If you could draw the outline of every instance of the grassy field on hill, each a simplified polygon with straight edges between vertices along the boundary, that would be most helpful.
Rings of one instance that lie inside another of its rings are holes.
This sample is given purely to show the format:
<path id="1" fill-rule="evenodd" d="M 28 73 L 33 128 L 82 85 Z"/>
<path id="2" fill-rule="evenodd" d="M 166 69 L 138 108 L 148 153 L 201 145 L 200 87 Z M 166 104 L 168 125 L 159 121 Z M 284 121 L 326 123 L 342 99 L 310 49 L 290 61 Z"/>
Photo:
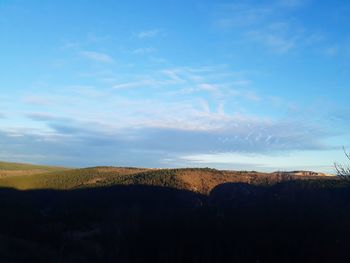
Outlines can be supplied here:
<path id="1" fill-rule="evenodd" d="M 53 172 L 62 171 L 68 170 L 69 169 L 64 167 L 50 166 L 38 165 L 28 164 L 18 163 L 4 162 L 0 162 L 0 178 L 4 177 L 13 176 L 20 176 L 31 175 L 36 174 Z"/>

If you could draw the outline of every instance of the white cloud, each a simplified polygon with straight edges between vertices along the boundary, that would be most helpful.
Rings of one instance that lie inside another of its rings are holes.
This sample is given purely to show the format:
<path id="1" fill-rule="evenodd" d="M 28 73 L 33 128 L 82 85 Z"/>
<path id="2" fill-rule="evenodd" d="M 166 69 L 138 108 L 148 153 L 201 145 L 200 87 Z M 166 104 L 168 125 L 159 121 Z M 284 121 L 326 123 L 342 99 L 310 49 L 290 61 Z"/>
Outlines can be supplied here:
<path id="1" fill-rule="evenodd" d="M 292 0 L 283 0 L 268 4 L 253 5 L 247 4 L 233 4 L 219 5 L 214 24 L 216 28 L 223 29 L 230 32 L 234 32 L 241 35 L 244 41 L 259 43 L 275 53 L 284 54 L 303 46 L 314 44 L 321 41 L 323 36 L 318 32 L 309 31 L 297 17 L 292 14 L 292 8 L 296 8 L 304 5 L 306 1 Z"/>
<path id="2" fill-rule="evenodd" d="M 137 88 L 148 87 L 152 87 L 158 83 L 157 81 L 150 79 L 143 79 L 143 80 L 128 82 L 115 84 L 113 85 L 113 89 L 126 89 Z"/>
<path id="3" fill-rule="evenodd" d="M 210 91 L 214 92 L 218 91 L 218 86 L 214 84 L 204 83 L 203 84 L 199 84 L 198 87 L 199 90 Z"/>
<path id="4" fill-rule="evenodd" d="M 20 124 L 25 123 L 27 129 L 36 128 L 41 133 L 18 130 L 11 131 L 4 140 L 10 143 L 4 149 L 12 149 L 11 154 L 30 152 L 51 156 L 51 152 L 57 154 L 69 152 L 72 158 L 81 158 L 91 165 L 93 160 L 102 160 L 106 158 L 117 157 L 123 154 L 133 156 L 129 151 L 142 152 L 157 166 L 161 165 L 159 161 L 167 156 L 152 155 L 152 151 L 180 156 L 216 152 L 265 152 L 288 151 L 295 149 L 323 149 L 323 140 L 328 134 L 323 134 L 306 120 L 298 122 L 292 120 L 268 119 L 259 112 L 266 105 L 263 98 L 259 98 L 249 86 L 253 84 L 247 77 L 247 73 L 232 71 L 227 65 L 214 66 L 162 68 L 146 71 L 137 74 L 117 72 L 100 73 L 94 72 L 92 79 L 108 76 L 113 79 L 114 86 L 101 85 L 91 86 L 82 85 L 54 86 L 49 89 L 35 90 L 40 98 L 48 98 L 55 103 L 46 108 L 28 105 L 19 114 L 23 114 Z M 137 156 L 133 165 L 142 165 L 143 156 Z M 257 99 L 254 109 L 257 114 L 248 110 Z M 12 148 L 15 143 L 23 145 L 17 149 Z M 17 103 L 24 97 L 20 97 L 11 103 Z M 85 158 L 84 153 L 91 153 L 90 158 Z M 186 90 L 192 94 L 178 92 Z M 125 156 L 123 164 L 128 164 Z"/>
<path id="5" fill-rule="evenodd" d="M 106 161 L 121 155 L 124 157 L 116 158 L 125 165 L 131 156 L 135 156 L 134 165 L 142 166 L 146 156 L 149 165 L 160 166 L 162 158 L 168 156 L 191 165 L 197 164 L 215 166 L 219 164 L 226 165 L 238 162 L 244 164 L 261 162 L 260 167 L 268 166 L 272 161 L 266 162 L 271 156 L 275 158 L 276 162 L 274 167 L 281 165 L 281 158 L 275 155 L 296 150 L 313 150 L 328 149 L 321 140 L 329 135 L 308 124 L 302 123 L 265 120 L 244 115 L 232 115 L 225 112 L 223 103 L 218 104 L 216 109 L 212 110 L 206 101 L 185 101 L 173 103 L 157 101 L 135 100 L 122 104 L 114 99 L 115 105 L 121 105 L 110 116 L 96 116 L 87 111 L 85 117 L 73 114 L 74 118 L 66 118 L 49 115 L 43 112 L 36 112 L 27 114 L 28 118 L 33 119 L 46 125 L 48 129 L 39 132 L 29 129 L 17 129 L 0 132 L 0 141 L 4 152 L 11 150 L 9 154 L 24 154 L 43 155 L 46 162 L 56 154 L 55 160 L 64 153 L 76 164 L 85 161 L 88 165 L 92 165 L 94 161 Z M 252 154 L 259 158 L 248 157 Z M 131 153 L 143 153 L 136 156 Z M 156 151 L 160 155 L 153 155 Z M 109 110 L 108 105 L 104 106 Z M 125 119 L 120 118 L 126 115 Z"/>
<path id="6" fill-rule="evenodd" d="M 69 42 L 65 42 L 61 47 L 63 49 L 73 49 L 78 48 L 82 45 L 81 44 L 80 42 L 76 42 L 68 41 Z"/>
<path id="7" fill-rule="evenodd" d="M 29 96 L 25 96 L 23 99 L 24 102 L 29 104 L 45 106 L 49 105 L 53 102 L 49 98 L 38 95 L 27 95 Z"/>
<path id="8" fill-rule="evenodd" d="M 185 81 L 184 77 L 182 75 L 183 71 L 180 69 L 174 68 L 176 69 L 167 69 L 161 70 L 161 72 L 166 78 L 165 80 L 174 84 L 178 84 L 186 82 Z"/>
<path id="9" fill-rule="evenodd" d="M 260 31 L 252 31 L 247 34 L 252 40 L 253 40 L 261 43 L 268 47 L 273 51 L 277 53 L 286 53 L 295 48 L 296 48 L 297 44 L 296 45 L 298 36 L 290 37 L 285 37 L 276 33 L 272 32 Z"/>
<path id="10" fill-rule="evenodd" d="M 142 48 L 139 48 L 132 51 L 133 54 L 148 54 L 156 52 L 156 49 L 151 47 L 146 47 Z"/>
<path id="11" fill-rule="evenodd" d="M 228 167 L 232 169 L 240 169 L 238 167 L 243 167 L 250 170 L 255 169 L 261 171 L 266 171 L 271 172 L 281 170 L 308 170 L 331 173 L 334 173 L 334 168 L 332 164 L 326 165 L 324 161 L 331 158 L 331 156 L 340 155 L 337 151 L 332 150 L 319 152 L 317 151 L 306 151 L 298 150 L 288 153 L 280 153 L 277 155 L 271 155 L 264 153 L 248 153 L 230 152 L 222 153 L 200 154 L 192 154 L 179 157 L 180 160 L 183 160 L 191 166 L 202 165 L 207 165 L 221 167 Z M 314 157 L 318 155 L 318 159 Z"/>
<path id="12" fill-rule="evenodd" d="M 114 62 L 113 58 L 108 55 L 104 53 L 97 52 L 91 51 L 83 51 L 79 53 L 81 54 L 81 55 L 89 59 L 97 62 L 106 63 L 110 63 Z"/>
<path id="13" fill-rule="evenodd" d="M 334 45 L 336 46 L 331 46 L 323 49 L 323 53 L 328 56 L 332 56 L 330 57 L 336 56 L 339 52 L 340 49 L 339 46 L 338 46 Z"/>
<path id="14" fill-rule="evenodd" d="M 228 29 L 240 27 L 246 27 L 258 24 L 264 22 L 267 18 L 273 14 L 273 9 L 269 6 L 253 6 L 245 4 L 221 4 L 218 9 L 219 17 L 214 23 L 215 26 L 224 29 Z"/>
<path id="15" fill-rule="evenodd" d="M 111 37 L 110 35 L 96 35 L 95 33 L 91 32 L 90 31 L 87 35 L 87 40 L 85 41 L 94 43 L 99 42 L 103 42 L 112 38 Z"/>
<path id="16" fill-rule="evenodd" d="M 284 7 L 290 8 L 294 8 L 303 6 L 308 2 L 310 1 L 308 0 L 279 0 L 278 3 L 280 5 Z"/>
<path id="17" fill-rule="evenodd" d="M 54 115 L 44 112 L 30 112 L 32 113 L 27 113 L 26 116 L 31 119 L 37 121 L 51 121 L 58 120 L 60 121 L 64 119 L 59 117 L 58 117 Z"/>
<path id="18" fill-rule="evenodd" d="M 161 32 L 161 30 L 157 29 L 154 29 L 150 30 L 142 31 L 136 34 L 137 37 L 141 39 L 148 38 L 150 38 L 158 36 Z"/>

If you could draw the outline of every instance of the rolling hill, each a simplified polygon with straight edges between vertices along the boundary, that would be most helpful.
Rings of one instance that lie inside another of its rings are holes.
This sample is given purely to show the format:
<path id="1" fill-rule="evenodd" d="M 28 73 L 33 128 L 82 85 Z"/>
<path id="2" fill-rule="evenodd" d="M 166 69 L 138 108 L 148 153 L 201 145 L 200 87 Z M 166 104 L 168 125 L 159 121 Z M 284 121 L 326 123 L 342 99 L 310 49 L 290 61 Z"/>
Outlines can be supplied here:
<path id="1" fill-rule="evenodd" d="M 327 177 L 320 174 L 309 172 L 291 172 L 261 173 L 253 171 L 235 171 L 219 170 L 207 168 L 156 169 L 121 167 L 96 167 L 76 169 L 70 169 L 61 167 L 41 166 L 27 164 L 9 163 L 0 162 L 0 187 L 8 187 L 22 190 L 35 189 L 59 189 L 64 190 L 80 188 L 102 187 L 118 185 L 144 185 L 168 187 L 183 190 L 188 190 L 204 194 L 208 194 L 212 189 L 221 184 L 228 183 L 245 183 L 257 185 L 271 185 L 279 182 L 291 180 L 303 180 L 334 181 L 335 177 Z"/>
<path id="2" fill-rule="evenodd" d="M 12 176 L 18 176 L 29 175 L 59 171 L 63 171 L 68 170 L 68 168 L 55 166 L 51 166 L 37 165 L 20 163 L 6 162 L 1 162 L 0 160 L 0 178 Z"/>

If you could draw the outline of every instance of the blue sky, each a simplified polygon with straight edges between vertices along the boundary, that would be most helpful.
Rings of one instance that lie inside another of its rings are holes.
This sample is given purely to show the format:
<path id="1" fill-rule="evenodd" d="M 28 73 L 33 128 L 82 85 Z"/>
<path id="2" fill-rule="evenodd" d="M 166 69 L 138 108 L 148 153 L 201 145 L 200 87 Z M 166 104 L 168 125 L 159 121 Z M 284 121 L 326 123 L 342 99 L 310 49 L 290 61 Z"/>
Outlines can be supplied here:
<path id="1" fill-rule="evenodd" d="M 345 1 L 285 0 L 253 1 L 81 1 L 33 1 L 0 0 L 0 160 L 74 166 L 112 165 L 125 166 L 171 167 L 206 166 L 227 169 L 242 169 L 266 171 L 300 169 L 333 172 L 333 161 L 344 161 L 342 146 L 349 147 L 350 110 L 348 105 L 350 94 L 350 4 Z"/>

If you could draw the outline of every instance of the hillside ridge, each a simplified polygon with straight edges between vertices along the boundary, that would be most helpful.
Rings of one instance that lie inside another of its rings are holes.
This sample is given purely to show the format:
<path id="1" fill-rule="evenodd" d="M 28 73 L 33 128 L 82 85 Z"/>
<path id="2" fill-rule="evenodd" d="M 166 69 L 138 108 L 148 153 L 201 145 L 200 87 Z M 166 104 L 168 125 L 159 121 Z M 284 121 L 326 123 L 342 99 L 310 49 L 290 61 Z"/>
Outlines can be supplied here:
<path id="1" fill-rule="evenodd" d="M 319 173 L 302 171 L 265 173 L 253 171 L 241 171 L 221 170 L 210 168 L 149 168 L 127 167 L 101 166 L 82 168 L 69 168 L 49 166 L 42 166 L 26 164 L 0 162 L 0 187 L 8 187 L 21 190 L 38 189 L 56 189 L 65 190 L 79 188 L 103 187 L 117 185 L 144 185 L 168 187 L 206 194 L 219 185 L 227 183 L 244 183 L 256 185 L 270 185 L 289 180 L 334 180 L 338 178 L 329 177 Z"/>

